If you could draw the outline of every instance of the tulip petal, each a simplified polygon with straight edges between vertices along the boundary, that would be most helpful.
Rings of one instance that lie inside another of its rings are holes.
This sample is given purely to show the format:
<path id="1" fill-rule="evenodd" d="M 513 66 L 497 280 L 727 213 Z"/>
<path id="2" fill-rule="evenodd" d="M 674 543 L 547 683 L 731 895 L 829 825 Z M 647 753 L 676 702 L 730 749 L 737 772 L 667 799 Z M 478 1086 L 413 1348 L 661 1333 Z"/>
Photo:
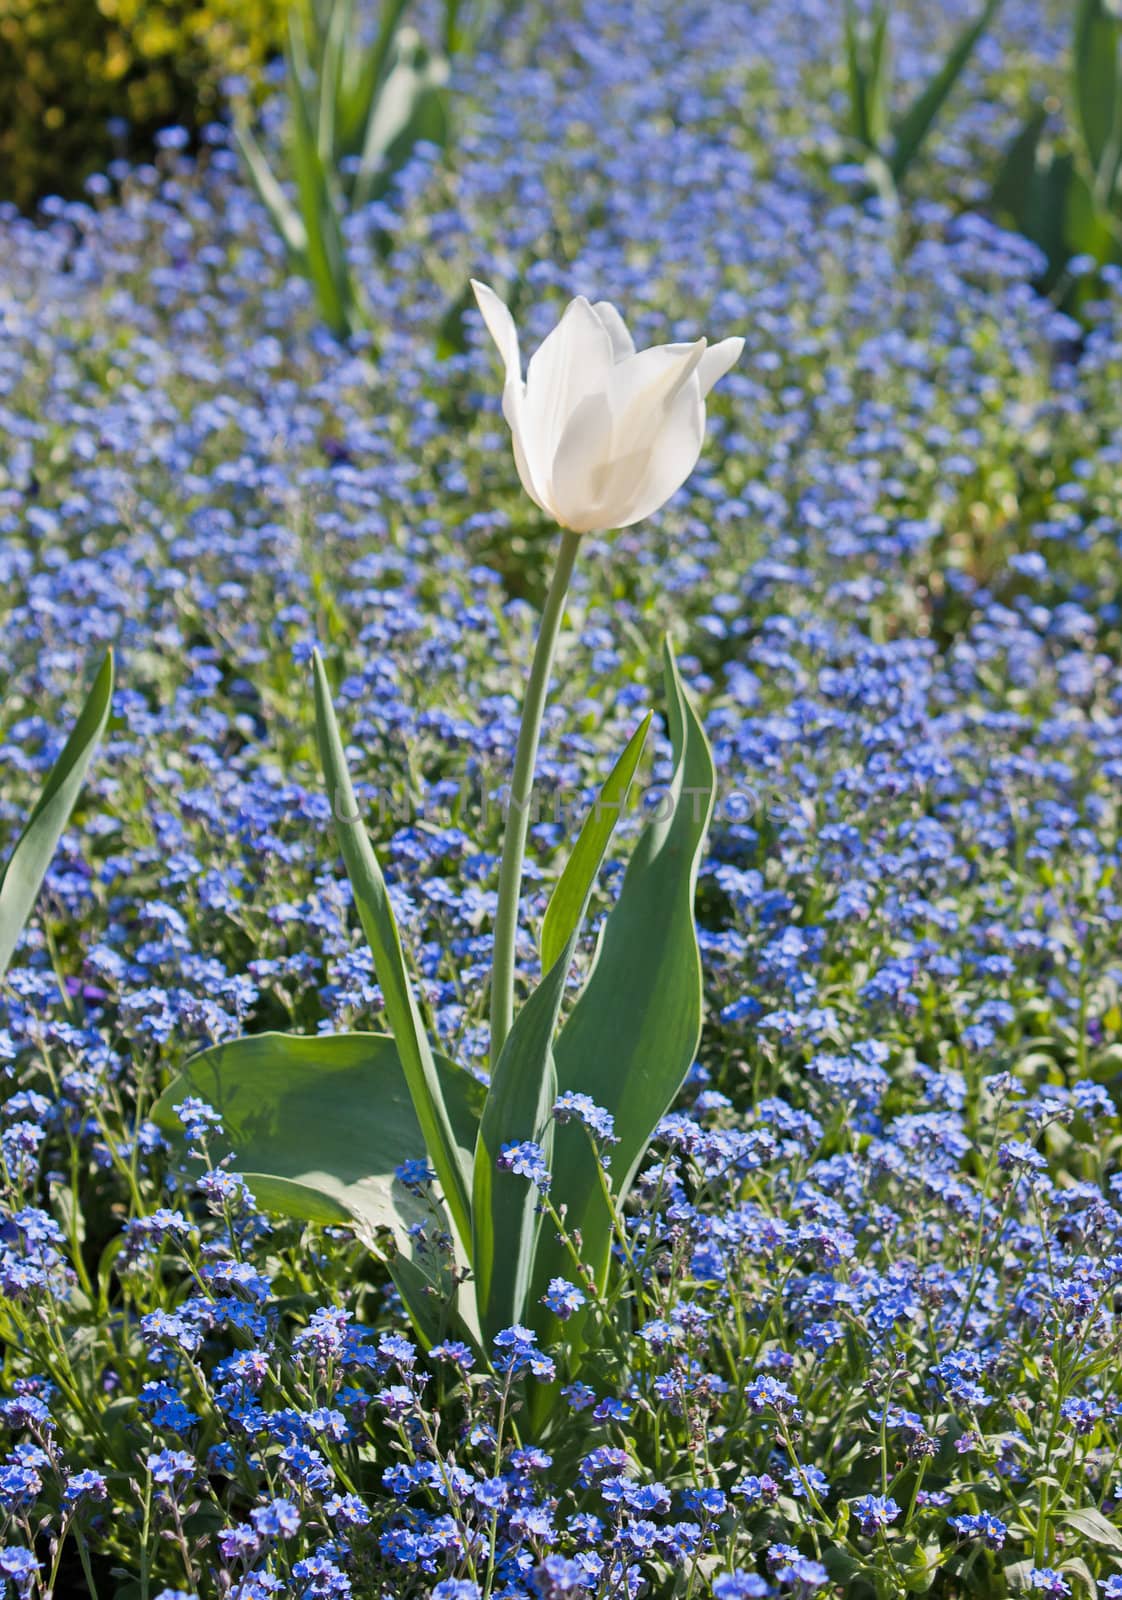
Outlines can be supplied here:
<path id="1" fill-rule="evenodd" d="M 613 362 L 618 363 L 635 354 L 635 345 L 622 316 L 614 305 L 606 301 L 600 301 L 593 304 L 593 310 L 608 333 L 612 346 Z"/>
<path id="2" fill-rule="evenodd" d="M 513 317 L 507 306 L 490 287 L 477 280 L 472 279 L 471 284 L 480 313 L 504 363 L 507 379 L 521 379 L 521 368 L 518 336 Z"/>
<path id="3" fill-rule="evenodd" d="M 608 401 L 603 393 L 587 396 L 578 403 L 566 423 L 550 470 L 550 498 L 554 516 L 563 526 L 578 532 L 601 531 L 612 524 L 603 520 L 600 509 L 610 475 L 611 460 L 612 416 Z"/>
<path id="4" fill-rule="evenodd" d="M 549 515 L 553 515 L 551 508 L 546 502 L 546 474 L 537 475 L 538 463 L 532 461 L 526 446 L 526 402 L 525 389 L 520 379 L 515 379 L 506 385 L 503 396 L 503 414 L 510 427 L 516 467 L 524 489 L 538 507 Z"/>
<path id="5" fill-rule="evenodd" d="M 740 337 L 733 337 L 724 340 L 706 350 L 700 361 L 697 372 L 701 395 L 704 399 L 718 380 L 734 365 L 741 355 L 745 341 Z"/>
<path id="6" fill-rule="evenodd" d="M 522 442 L 534 467 L 551 462 L 555 458 L 567 421 L 583 398 L 606 390 L 608 377 L 613 368 L 611 337 L 586 298 L 578 297 L 571 302 L 561 319 L 529 361 L 527 372 L 527 431 Z"/>
<path id="7" fill-rule="evenodd" d="M 704 358 L 707 342 L 703 339 L 693 344 L 673 344 L 651 347 L 620 363 L 613 369 L 608 391 L 613 417 L 613 447 L 618 452 L 633 451 L 662 425 L 664 412 Z"/>
<path id="8" fill-rule="evenodd" d="M 608 497 L 615 513 L 610 525 L 613 529 L 627 527 L 654 513 L 681 487 L 696 465 L 704 438 L 705 410 L 696 375 L 691 375 L 664 413 L 661 425 L 647 446 L 648 461 L 645 470 L 628 485 L 623 478 L 623 462 L 613 471 Z"/>

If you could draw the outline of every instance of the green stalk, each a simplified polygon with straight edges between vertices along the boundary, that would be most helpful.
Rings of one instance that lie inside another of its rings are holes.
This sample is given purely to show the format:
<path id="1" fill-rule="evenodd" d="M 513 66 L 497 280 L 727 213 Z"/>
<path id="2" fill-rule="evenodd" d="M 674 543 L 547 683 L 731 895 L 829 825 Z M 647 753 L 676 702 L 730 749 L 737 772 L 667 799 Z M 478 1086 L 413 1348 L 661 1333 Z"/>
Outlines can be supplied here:
<path id="1" fill-rule="evenodd" d="M 525 848 L 529 825 L 529 806 L 547 691 L 566 597 L 581 536 L 564 529 L 558 560 L 545 602 L 526 691 L 515 758 L 500 869 L 492 969 L 490 1063 L 493 1070 L 512 1026 L 515 950 Z"/>

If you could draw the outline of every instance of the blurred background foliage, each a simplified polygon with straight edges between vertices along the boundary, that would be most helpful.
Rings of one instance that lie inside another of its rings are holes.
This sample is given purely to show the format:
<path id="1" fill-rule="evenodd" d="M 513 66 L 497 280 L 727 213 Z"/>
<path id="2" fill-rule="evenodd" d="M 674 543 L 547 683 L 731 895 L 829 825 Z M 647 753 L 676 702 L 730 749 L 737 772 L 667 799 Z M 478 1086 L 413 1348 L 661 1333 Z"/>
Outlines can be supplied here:
<path id="1" fill-rule="evenodd" d="M 222 111 L 221 81 L 234 74 L 259 82 L 264 64 L 282 50 L 289 0 L 0 0 L 0 197 L 27 209 L 46 194 L 80 195 L 85 179 L 117 155 L 144 156 L 156 131 L 173 123 L 195 129 Z"/>

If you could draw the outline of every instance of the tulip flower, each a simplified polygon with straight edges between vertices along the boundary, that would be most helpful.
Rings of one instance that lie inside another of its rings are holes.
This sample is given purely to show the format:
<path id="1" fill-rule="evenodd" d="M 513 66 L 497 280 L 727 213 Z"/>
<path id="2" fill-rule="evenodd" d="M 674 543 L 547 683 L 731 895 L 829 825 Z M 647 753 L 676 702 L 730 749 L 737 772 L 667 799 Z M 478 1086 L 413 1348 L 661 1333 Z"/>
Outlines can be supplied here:
<path id="1" fill-rule="evenodd" d="M 527 494 L 564 529 L 559 556 L 546 598 L 523 706 L 499 876 L 491 991 L 491 1060 L 493 1070 L 511 1028 L 517 924 L 530 801 L 543 712 L 567 591 L 582 533 L 624 528 L 655 512 L 681 487 L 697 462 L 704 436 L 705 397 L 741 354 L 744 340 L 735 336 L 710 347 L 705 339 L 637 350 L 620 313 L 609 302 L 575 298 L 530 361 L 523 380 L 517 329 L 508 307 L 487 285 L 471 280 L 478 306 L 506 368 L 502 410 L 511 430 L 516 465 Z"/>
<path id="2" fill-rule="evenodd" d="M 705 339 L 637 350 L 620 314 L 609 302 L 575 298 L 530 361 L 523 381 L 517 329 L 509 309 L 488 285 L 472 280 L 477 303 L 506 368 L 503 413 L 511 429 L 516 465 L 524 488 L 537 505 L 564 528 L 579 534 L 627 527 L 654 513 L 685 481 L 698 461 L 704 435 L 706 395 L 740 356 L 744 339 L 732 337 L 710 347 Z"/>

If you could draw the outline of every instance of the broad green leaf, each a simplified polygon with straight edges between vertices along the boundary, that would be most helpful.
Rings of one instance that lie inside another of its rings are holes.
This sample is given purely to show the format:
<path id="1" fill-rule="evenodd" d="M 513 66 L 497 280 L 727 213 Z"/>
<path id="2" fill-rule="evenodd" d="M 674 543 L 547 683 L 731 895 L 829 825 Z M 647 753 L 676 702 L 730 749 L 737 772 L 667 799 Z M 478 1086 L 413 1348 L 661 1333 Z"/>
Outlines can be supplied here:
<path id="1" fill-rule="evenodd" d="M 1074 1528 L 1085 1537 L 1101 1547 L 1109 1549 L 1117 1554 L 1122 1553 L 1122 1531 L 1094 1506 L 1065 1512 L 1060 1520 L 1067 1525 Z"/>
<path id="2" fill-rule="evenodd" d="M 497 1170 L 496 1161 L 504 1143 L 531 1140 L 541 1145 L 548 1161 L 553 1145 L 552 1107 L 557 1094 L 553 1042 L 573 956 L 600 862 L 619 817 L 651 722 L 648 714 L 612 768 L 586 821 L 547 912 L 542 941 L 544 977 L 518 1014 L 495 1067 L 480 1126 L 473 1171 L 473 1262 L 482 1327 L 489 1340 L 504 1327 L 524 1320 L 536 1244 L 541 1225 L 536 1188 L 527 1179 Z"/>
<path id="3" fill-rule="evenodd" d="M 960 32 L 936 75 L 920 93 L 895 126 L 890 167 L 894 181 L 899 183 L 917 155 L 935 120 L 965 67 L 978 41 L 989 26 L 1000 7 L 1001 0 L 987 0 L 980 15 Z"/>
<path id="4" fill-rule="evenodd" d="M 94 751 L 103 734 L 110 712 L 114 678 L 113 654 L 109 650 L 104 659 L 69 738 L 50 771 L 34 807 L 0 875 L 0 979 L 7 970 L 16 944 L 32 911 L 48 867 L 71 814 Z"/>
<path id="5" fill-rule="evenodd" d="M 235 137 L 253 187 L 269 215 L 288 252 L 292 266 L 302 274 L 306 273 L 307 234 L 301 219 L 274 175 L 268 161 L 250 128 L 243 118 L 235 120 Z"/>
<path id="6" fill-rule="evenodd" d="M 607 847 L 623 809 L 644 747 L 651 720 L 649 712 L 631 738 L 602 787 L 593 808 L 585 819 L 576 843 L 551 897 L 543 922 L 540 941 L 542 970 L 547 972 L 560 956 L 584 911 Z"/>
<path id="7" fill-rule="evenodd" d="M 669 642 L 665 645 L 665 686 L 669 729 L 676 763 L 664 804 L 643 832 L 628 866 L 618 900 L 606 920 L 592 971 L 554 1046 L 558 1091 L 584 1092 L 613 1115 L 618 1143 L 612 1150 L 610 1185 L 620 1199 L 627 1194 L 656 1126 L 674 1100 L 695 1057 L 701 1029 L 701 966 L 693 909 L 698 866 L 714 800 L 714 768 L 707 738 L 682 684 Z M 571 1124 L 557 1127 L 552 1166 L 554 1200 L 566 1206 L 569 1227 L 581 1230 L 583 1259 L 603 1285 L 610 1260 L 611 1224 L 589 1142 L 582 1129 Z M 529 1314 L 547 1339 L 576 1338 L 573 1322 L 562 1325 L 546 1316 L 536 1301 L 553 1275 L 571 1276 L 571 1263 L 549 1229 L 540 1235 Z"/>
<path id="8" fill-rule="evenodd" d="M 198 1095 L 222 1114 L 225 1135 L 236 1159 L 236 1166 L 262 1209 L 320 1224 L 352 1223 L 368 1246 L 381 1253 L 378 1235 L 383 1229 L 393 1233 L 397 1253 L 388 1252 L 387 1263 L 421 1332 L 432 1332 L 456 1295 L 444 1257 L 418 1253 L 411 1226 L 448 1227 L 439 1193 L 430 1201 L 395 1179 L 396 1169 L 405 1161 L 427 1159 L 425 1140 L 412 1103 L 396 1044 L 391 1035 L 358 1033 L 307 1037 L 265 1032 L 221 1044 L 196 1055 L 156 1103 L 154 1119 L 170 1132 L 179 1128 L 175 1110 L 187 1096 Z M 439 1056 L 434 1063 L 462 1160 L 473 1149 L 484 1090 L 469 1074 Z"/>
<path id="9" fill-rule="evenodd" d="M 1096 1600 L 1100 1592 L 1099 1586 L 1085 1561 L 1078 1557 L 1073 1557 L 1060 1562 L 1059 1570 L 1073 1582 L 1073 1594 L 1083 1594 L 1091 1600 Z"/>
<path id="10" fill-rule="evenodd" d="M 1072 55 L 1073 80 L 1072 85 L 1076 124 L 1082 139 L 1094 189 L 1102 204 L 1110 204 L 1118 168 L 1122 110 L 1122 86 L 1119 69 L 1119 47 L 1122 25 L 1101 0 L 1077 0 Z"/>
<path id="11" fill-rule="evenodd" d="M 471 1236 L 467 1157 L 457 1140 L 435 1061 L 412 989 L 395 918 L 378 862 L 358 811 L 322 660 L 317 650 L 314 657 L 314 674 L 317 739 L 323 772 L 336 829 L 362 926 L 369 942 L 389 1021 L 420 1128 L 460 1239 L 470 1250 Z"/>

